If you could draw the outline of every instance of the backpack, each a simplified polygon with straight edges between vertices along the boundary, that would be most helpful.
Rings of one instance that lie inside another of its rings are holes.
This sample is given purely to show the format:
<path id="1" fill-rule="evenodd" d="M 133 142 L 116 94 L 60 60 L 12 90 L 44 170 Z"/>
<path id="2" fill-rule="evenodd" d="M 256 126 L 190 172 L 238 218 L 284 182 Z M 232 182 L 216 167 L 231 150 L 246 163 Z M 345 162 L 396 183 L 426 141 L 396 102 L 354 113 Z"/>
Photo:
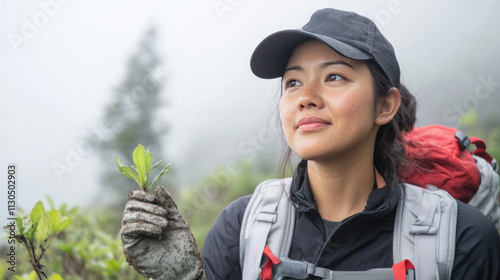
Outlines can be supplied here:
<path id="1" fill-rule="evenodd" d="M 470 155 L 466 150 L 471 140 L 460 131 L 440 126 L 429 126 L 416 129 L 405 137 L 408 143 L 407 151 L 410 156 L 421 155 L 416 159 L 425 159 L 435 165 L 429 165 L 415 171 L 408 170 L 405 177 L 414 184 L 406 183 L 402 184 L 394 228 L 393 251 L 394 265 L 392 269 L 374 269 L 366 271 L 333 271 L 307 262 L 287 259 L 293 237 L 295 222 L 295 210 L 289 199 L 292 178 L 269 180 L 261 183 L 256 189 L 245 211 L 240 236 L 240 263 L 242 270 L 243 280 L 268 279 L 281 279 L 285 277 L 304 279 L 312 275 L 326 279 L 348 280 L 353 279 L 415 279 L 415 274 L 421 279 L 450 279 L 454 261 L 457 208 L 456 200 L 449 194 L 462 194 L 461 200 L 466 200 L 481 211 L 498 227 L 500 223 L 500 207 L 498 201 L 498 175 L 494 169 L 498 167 L 493 158 L 486 153 L 484 141 L 478 138 L 471 139 L 477 148 Z M 469 199 L 470 193 L 460 191 L 460 185 L 453 185 L 462 182 L 458 180 L 442 184 L 433 179 L 432 183 L 447 190 L 439 189 L 431 184 L 424 184 L 425 179 L 439 177 L 447 179 L 446 170 L 454 176 L 455 168 L 451 168 L 450 162 L 459 166 L 459 170 L 465 163 L 472 170 L 471 174 L 479 174 L 480 180 L 473 176 L 467 180 L 476 182 L 475 193 Z M 446 160 L 432 160 L 437 152 L 438 157 Z M 428 142 L 438 149 L 427 148 Z M 449 153 L 443 158 L 443 149 Z M 416 265 L 409 263 L 408 258 Z M 474 166 L 469 164 L 474 161 Z"/>
<path id="2" fill-rule="evenodd" d="M 411 133 L 405 135 L 407 156 L 415 162 L 421 168 L 414 168 L 406 171 L 401 181 L 416 185 L 425 188 L 429 186 L 435 186 L 448 192 L 456 199 L 475 207 L 491 220 L 496 227 L 500 229 L 500 219 L 498 169 L 498 165 L 495 159 L 486 152 L 486 144 L 482 139 L 475 137 L 469 137 L 460 130 L 439 125 L 432 125 L 413 129 Z M 474 144 L 476 148 L 470 152 L 466 151 L 470 144 Z"/>

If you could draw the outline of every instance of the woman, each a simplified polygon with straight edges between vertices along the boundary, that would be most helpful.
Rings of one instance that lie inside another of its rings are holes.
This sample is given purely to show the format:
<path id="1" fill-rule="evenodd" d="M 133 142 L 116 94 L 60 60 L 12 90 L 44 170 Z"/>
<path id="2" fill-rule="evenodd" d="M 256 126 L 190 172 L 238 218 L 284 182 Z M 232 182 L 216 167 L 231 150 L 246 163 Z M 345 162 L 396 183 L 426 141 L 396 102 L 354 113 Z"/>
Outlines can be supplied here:
<path id="1" fill-rule="evenodd" d="M 362 271 L 378 268 L 390 268 L 393 264 L 393 231 L 400 189 L 398 178 L 404 163 L 404 143 L 401 135 L 412 130 L 415 120 L 415 99 L 400 82 L 400 69 L 392 47 L 370 20 L 354 13 L 328 9 L 316 11 L 303 29 L 278 32 L 269 36 L 256 48 L 251 61 L 252 71 L 261 78 L 282 78 L 282 92 L 279 109 L 284 134 L 290 149 L 302 159 L 296 170 L 291 184 L 290 199 L 296 210 L 295 228 L 288 258 L 295 260 L 303 260 L 324 268 L 340 271 Z M 240 233 L 243 216 L 250 200 L 249 196 L 234 201 L 220 215 L 205 240 L 203 251 L 204 271 L 196 253 L 197 247 L 187 225 L 179 214 L 169 196 L 159 187 L 156 197 L 132 193 L 124 215 L 122 235 L 127 260 L 143 274 L 160 279 L 203 279 L 205 272 L 207 279 L 242 279 L 240 260 Z M 492 224 L 480 213 L 458 202 L 458 216 L 454 262 L 451 279 L 500 279 L 500 239 Z M 140 209 L 158 215 L 153 218 L 138 215 Z M 157 201 L 162 207 L 148 205 Z M 163 238 L 158 241 L 144 235 Z"/>

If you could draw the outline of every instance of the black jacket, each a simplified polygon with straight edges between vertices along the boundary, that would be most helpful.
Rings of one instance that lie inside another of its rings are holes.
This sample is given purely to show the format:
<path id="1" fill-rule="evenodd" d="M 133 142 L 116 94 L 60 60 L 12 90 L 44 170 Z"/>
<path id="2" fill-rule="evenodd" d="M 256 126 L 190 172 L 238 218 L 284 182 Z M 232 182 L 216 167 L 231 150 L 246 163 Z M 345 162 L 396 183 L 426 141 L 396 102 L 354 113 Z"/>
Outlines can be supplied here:
<path id="1" fill-rule="evenodd" d="M 298 167 L 293 179 L 291 199 L 297 208 L 296 227 L 289 257 L 298 260 L 304 260 L 329 269 L 345 271 L 359 271 L 377 268 L 390 268 L 393 264 L 392 248 L 393 242 L 393 231 L 399 188 L 391 192 L 388 187 L 374 188 L 369 197 L 365 210 L 344 220 L 331 236 L 325 236 L 324 224 L 315 204 L 307 176 L 305 160 Z M 471 206 L 458 202 L 458 214 L 455 258 L 452 279 L 496 280 L 500 278 L 500 236 L 491 222 L 482 214 Z M 209 280 L 218 280 L 241 279 L 241 270 L 239 260 L 239 240 L 241 224 L 245 209 L 249 202 L 251 196 L 245 196 L 234 201 L 223 210 L 206 237 L 202 253 L 206 275 Z"/>

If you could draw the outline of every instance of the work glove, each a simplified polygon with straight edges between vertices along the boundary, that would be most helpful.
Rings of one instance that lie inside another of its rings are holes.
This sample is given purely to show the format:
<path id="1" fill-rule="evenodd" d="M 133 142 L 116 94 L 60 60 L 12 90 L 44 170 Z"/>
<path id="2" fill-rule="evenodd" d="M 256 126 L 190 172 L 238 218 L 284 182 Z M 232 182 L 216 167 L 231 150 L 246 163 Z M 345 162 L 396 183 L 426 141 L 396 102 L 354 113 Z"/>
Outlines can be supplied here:
<path id="1" fill-rule="evenodd" d="M 163 186 L 156 186 L 155 195 L 139 190 L 129 192 L 122 223 L 121 236 L 123 249 L 128 263 L 133 266 L 136 271 L 149 278 L 161 280 L 171 279 L 180 280 L 205 280 L 201 255 L 196 241 L 188 225 L 182 216 L 168 191 Z"/>

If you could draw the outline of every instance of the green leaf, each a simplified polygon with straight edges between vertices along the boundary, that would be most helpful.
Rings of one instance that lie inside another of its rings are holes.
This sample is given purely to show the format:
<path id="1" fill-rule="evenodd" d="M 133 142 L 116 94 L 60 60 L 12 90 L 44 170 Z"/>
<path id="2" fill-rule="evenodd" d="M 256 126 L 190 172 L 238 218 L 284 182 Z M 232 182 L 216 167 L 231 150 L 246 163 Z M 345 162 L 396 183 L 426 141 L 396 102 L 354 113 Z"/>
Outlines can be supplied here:
<path id="1" fill-rule="evenodd" d="M 149 147 L 146 151 L 145 158 L 145 165 L 146 169 L 145 180 L 146 178 L 145 183 L 144 185 L 146 186 L 148 185 L 149 177 L 150 172 L 152 168 L 152 163 L 153 157 L 152 153 L 149 151 Z"/>
<path id="2" fill-rule="evenodd" d="M 37 280 L 38 278 L 38 277 L 35 271 L 32 271 L 28 276 L 26 279 L 29 280 Z"/>
<path id="3" fill-rule="evenodd" d="M 4 272 L 3 265 L 0 265 L 0 279 L 4 279 Z"/>
<path id="4" fill-rule="evenodd" d="M 49 280 L 63 280 L 63 279 L 59 274 L 55 273 L 54 273 L 50 276 Z"/>
<path id="5" fill-rule="evenodd" d="M 150 186 L 148 187 L 147 191 L 149 191 L 153 185 L 157 183 L 161 178 L 162 176 L 166 174 L 170 171 L 170 167 L 171 163 L 170 163 L 165 167 L 162 169 L 154 179 Z"/>
<path id="6" fill-rule="evenodd" d="M 48 202 L 50 207 L 52 208 L 50 209 L 55 209 L 55 208 L 54 204 L 55 206 L 53 199 L 49 196 L 48 195 L 45 197 Z"/>
<path id="7" fill-rule="evenodd" d="M 33 242 L 34 241 L 33 237 L 34 237 L 35 228 L 35 224 L 32 224 L 30 228 L 28 230 L 26 234 L 27 235 L 25 235 L 28 240 L 29 241 Z"/>
<path id="8" fill-rule="evenodd" d="M 15 231 L 16 235 L 24 235 L 23 232 L 23 224 L 22 217 L 23 216 L 19 215 L 16 217 L 16 221 L 17 227 L 16 225 Z M 2 279 L 1 277 L 0 279 Z M 5 227 L 4 228 L 5 230 Z M 7 230 L 6 231 L 7 233 Z"/>
<path id="9" fill-rule="evenodd" d="M 136 166 L 132 165 L 131 168 L 135 171 L 136 171 L 138 175 L 139 171 Z"/>
<path id="10" fill-rule="evenodd" d="M 30 229 L 32 227 L 32 223 L 29 217 L 29 215 L 28 213 L 24 213 L 22 214 L 17 216 L 16 221 L 18 226 L 17 229 L 18 230 L 20 235 L 26 235 L 26 234 Z"/>
<path id="11" fill-rule="evenodd" d="M 52 233 L 55 234 L 57 233 L 56 229 L 57 230 L 61 221 L 61 216 L 59 211 L 55 209 L 53 210 L 47 212 L 47 213 L 49 217 L 50 223 L 52 229 Z"/>
<path id="12" fill-rule="evenodd" d="M 33 208 L 30 214 L 30 220 L 32 224 L 31 226 L 28 230 L 26 234 L 26 236 L 28 240 L 33 242 L 34 240 L 34 236 L 35 230 L 39 221 L 40 217 L 45 213 L 45 209 L 43 203 L 40 201 L 38 201 Z"/>
<path id="13" fill-rule="evenodd" d="M 151 169 L 152 170 L 160 165 L 163 161 L 164 160 L 161 160 L 159 161 L 152 166 Z"/>
<path id="14" fill-rule="evenodd" d="M 116 156 L 115 159 L 119 170 L 126 176 L 135 180 L 139 185 L 140 187 L 141 183 L 138 175 L 133 172 L 128 166 L 122 164 Z"/>
<path id="15" fill-rule="evenodd" d="M 50 235 L 52 231 L 50 223 L 50 219 L 47 213 L 45 213 L 40 216 L 40 218 L 36 227 L 35 234 L 36 241 L 40 244 L 42 244 Z"/>
<path id="16" fill-rule="evenodd" d="M 55 233 L 59 233 L 60 232 L 69 226 L 72 222 L 72 218 L 68 216 L 63 218 L 62 219 L 55 232 Z"/>
<path id="17" fill-rule="evenodd" d="M 145 185 L 146 179 L 146 154 L 144 146 L 140 144 L 139 144 L 133 153 L 133 161 L 136 166 L 138 170 L 138 174 L 140 183 L 140 187 L 143 189 L 147 186 Z"/>
<path id="18" fill-rule="evenodd" d="M 30 218 L 35 227 L 39 220 L 42 215 L 43 214 L 45 213 L 45 209 L 43 203 L 40 201 L 38 201 L 33 208 L 30 214 Z"/>
<path id="19" fill-rule="evenodd" d="M 107 259 L 109 260 L 104 260 L 104 262 L 106 266 L 107 269 L 105 269 L 109 272 L 117 273 L 120 272 L 121 268 L 121 263 L 114 259 Z"/>
<path id="20" fill-rule="evenodd" d="M 38 278 L 38 277 L 35 271 L 30 272 L 32 273 L 26 274 L 28 273 L 24 273 L 21 275 L 14 275 L 14 279 L 17 280 L 37 280 Z"/>

